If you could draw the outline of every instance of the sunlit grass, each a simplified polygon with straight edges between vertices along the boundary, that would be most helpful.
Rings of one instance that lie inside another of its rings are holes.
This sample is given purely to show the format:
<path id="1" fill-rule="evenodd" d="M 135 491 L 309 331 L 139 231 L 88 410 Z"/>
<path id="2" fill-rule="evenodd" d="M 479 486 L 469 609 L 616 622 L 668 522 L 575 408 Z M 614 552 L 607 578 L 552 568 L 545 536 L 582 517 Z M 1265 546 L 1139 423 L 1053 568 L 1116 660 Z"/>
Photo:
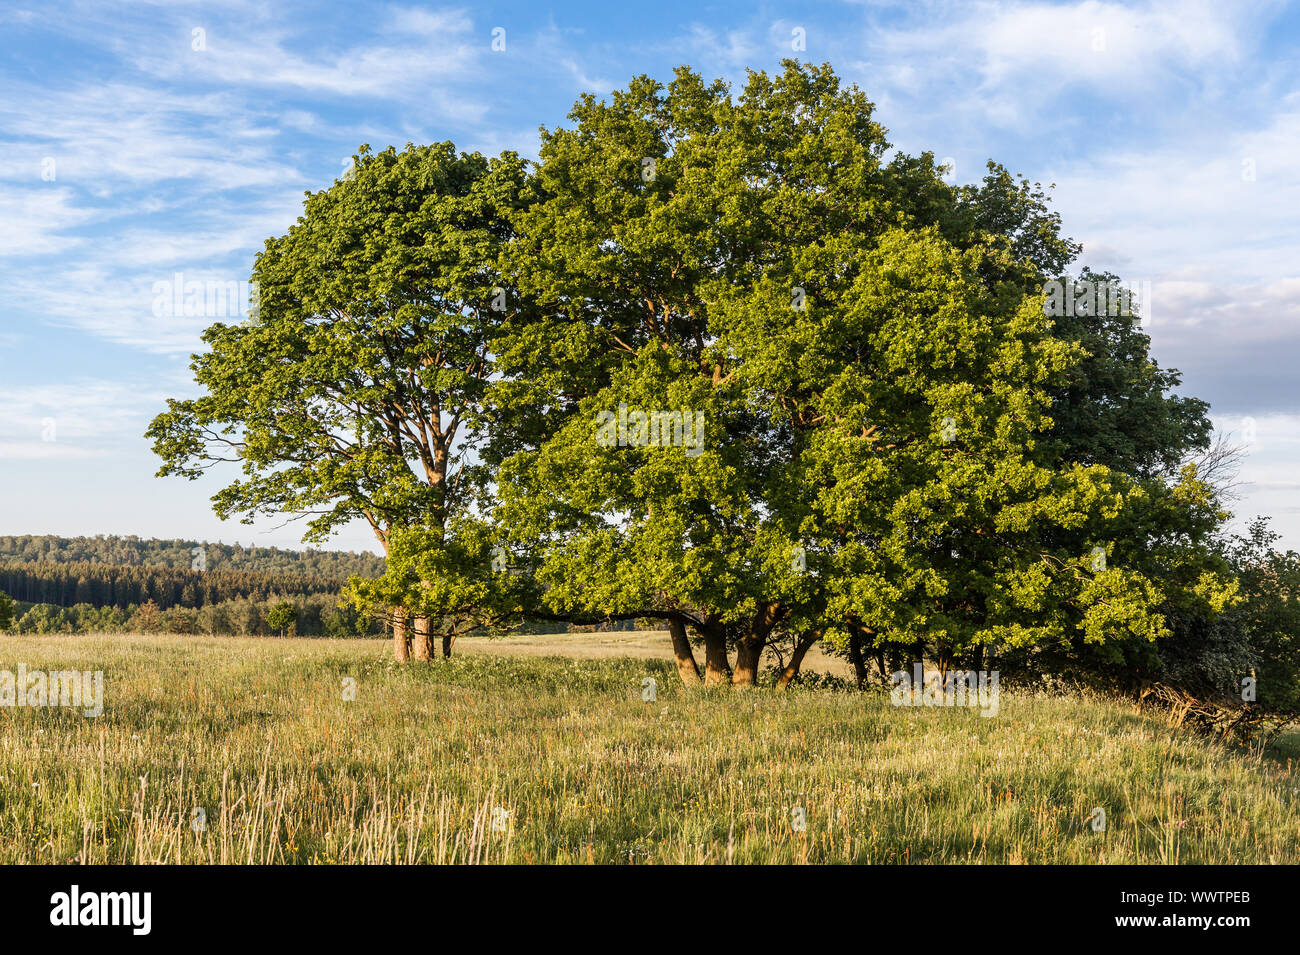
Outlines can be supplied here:
<path id="1" fill-rule="evenodd" d="M 474 655 L 398 668 L 382 641 L 154 637 L 0 637 L 0 668 L 103 669 L 105 709 L 98 719 L 61 709 L 0 708 L 0 863 L 727 862 L 1243 863 L 1300 861 L 1299 778 L 1289 759 L 1252 756 L 1172 729 L 1122 703 L 1003 690 L 999 716 L 983 719 L 976 710 L 894 708 L 884 692 L 687 691 L 667 661 L 571 659 Z M 1106 811 L 1106 831 L 1094 832 L 1087 821 L 1095 806 Z M 657 700 L 642 702 L 642 679 L 657 679 Z M 344 677 L 356 680 L 356 701 L 344 700 Z M 195 808 L 207 814 L 203 832 L 194 832 Z"/>

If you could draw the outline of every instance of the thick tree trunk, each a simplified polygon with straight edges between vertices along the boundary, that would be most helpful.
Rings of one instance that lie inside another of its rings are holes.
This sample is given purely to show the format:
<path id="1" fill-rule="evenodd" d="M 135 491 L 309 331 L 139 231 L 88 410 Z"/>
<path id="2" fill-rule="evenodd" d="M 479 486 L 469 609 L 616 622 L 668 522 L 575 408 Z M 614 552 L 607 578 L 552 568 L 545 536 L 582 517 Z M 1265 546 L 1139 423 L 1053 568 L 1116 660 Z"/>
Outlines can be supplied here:
<path id="1" fill-rule="evenodd" d="M 409 659 L 409 655 L 407 631 L 407 621 L 405 608 L 398 607 L 393 610 L 392 617 L 393 636 L 395 657 L 398 663 L 406 663 Z"/>
<path id="2" fill-rule="evenodd" d="M 766 644 L 766 638 L 752 633 L 744 636 L 737 643 L 737 652 L 736 665 L 732 674 L 732 685 L 752 686 L 756 684 L 762 652 Z"/>
<path id="3" fill-rule="evenodd" d="M 424 614 L 415 614 L 412 618 L 412 657 L 418 661 L 429 661 L 432 657 L 432 650 L 430 630 L 430 618 Z"/>
<path id="4" fill-rule="evenodd" d="M 818 639 L 817 634 L 808 634 L 800 637 L 789 662 L 778 678 L 777 685 L 777 690 L 785 690 L 790 682 L 799 674 L 802 662 L 807 652 Z"/>
<path id="5" fill-rule="evenodd" d="M 710 686 L 728 683 L 731 679 L 731 670 L 728 660 L 725 631 L 716 626 L 710 626 L 701 630 L 705 645 L 706 660 L 705 685 Z"/>
<path id="6" fill-rule="evenodd" d="M 856 681 L 860 688 L 866 688 L 869 682 L 869 675 L 862 651 L 862 645 L 863 639 L 861 634 L 855 632 L 850 634 L 849 643 L 849 657 L 854 669 Z"/>
<path id="7" fill-rule="evenodd" d="M 454 640 L 454 634 L 449 630 L 442 634 L 441 644 L 442 654 L 443 658 L 450 658 L 452 654 L 452 647 Z"/>
<path id="8" fill-rule="evenodd" d="M 782 608 L 779 603 L 760 605 L 746 632 L 737 640 L 737 662 L 732 678 L 733 685 L 751 686 L 756 685 L 763 651 L 774 628 L 783 616 Z"/>
<path id="9" fill-rule="evenodd" d="M 700 683 L 699 669 L 693 654 L 693 650 L 684 623 L 676 619 L 671 619 L 667 621 L 679 674 L 684 684 L 694 686 Z"/>

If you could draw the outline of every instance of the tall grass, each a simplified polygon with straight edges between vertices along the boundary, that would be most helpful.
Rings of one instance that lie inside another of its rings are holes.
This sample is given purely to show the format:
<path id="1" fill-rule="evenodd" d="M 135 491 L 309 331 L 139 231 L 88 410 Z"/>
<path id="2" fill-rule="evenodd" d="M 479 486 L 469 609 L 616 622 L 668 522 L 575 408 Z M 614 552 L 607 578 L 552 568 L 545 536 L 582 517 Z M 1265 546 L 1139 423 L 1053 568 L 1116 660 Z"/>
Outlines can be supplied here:
<path id="1" fill-rule="evenodd" d="M 983 719 L 975 709 L 893 708 L 883 692 L 686 690 L 666 662 L 477 656 L 397 667 L 378 642 L 168 637 L 0 637 L 0 668 L 104 670 L 105 709 L 97 719 L 64 709 L 0 708 L 0 863 L 845 863 L 1231 863 L 1300 861 L 1299 778 L 1290 760 L 1250 755 L 1177 731 L 1120 703 L 1003 690 L 999 716 Z M 1088 821 L 1096 806 L 1106 811 L 1106 830 L 1095 833 Z M 657 700 L 641 699 L 645 676 L 658 680 Z M 356 680 L 356 700 L 344 699 L 344 677 Z"/>

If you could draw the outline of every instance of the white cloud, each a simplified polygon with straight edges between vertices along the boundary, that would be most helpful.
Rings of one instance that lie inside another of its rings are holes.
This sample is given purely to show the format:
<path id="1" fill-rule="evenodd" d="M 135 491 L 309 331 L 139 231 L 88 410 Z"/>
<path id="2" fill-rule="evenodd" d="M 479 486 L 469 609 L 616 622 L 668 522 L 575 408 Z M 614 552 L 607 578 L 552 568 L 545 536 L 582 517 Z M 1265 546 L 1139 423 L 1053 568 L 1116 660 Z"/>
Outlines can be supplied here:
<path id="1" fill-rule="evenodd" d="M 43 255 L 67 253 L 78 241 L 63 234 L 66 230 L 82 224 L 92 218 L 93 212 L 77 207 L 71 190 L 50 185 L 43 188 L 39 185 L 0 192 L 0 255 Z"/>
<path id="2" fill-rule="evenodd" d="M 8 135 L 24 145 L 10 148 L 12 158 L 0 164 L 0 176 L 11 179 L 39 179 L 43 157 L 53 158 L 57 183 L 73 185 L 94 195 L 107 196 L 128 186 L 155 185 L 173 180 L 193 181 L 202 189 L 215 191 L 258 186 L 283 186 L 305 182 L 301 173 L 276 157 L 273 140 L 277 132 L 268 120 L 227 94 L 181 94 L 133 84 L 110 83 L 54 89 L 36 85 L 13 87 L 0 111 L 0 123 Z"/>
<path id="3" fill-rule="evenodd" d="M 1054 197 L 1065 218 L 1066 228 L 1083 239 L 1086 253 L 1094 244 L 1108 250 L 1122 249 L 1138 270 L 1146 274 L 1211 269 L 1216 278 L 1277 277 L 1295 269 L 1300 245 L 1293 214 L 1300 205 L 1300 179 L 1293 174 L 1295 154 L 1300 150 L 1300 112 L 1293 96 L 1258 129 L 1221 131 L 1215 147 L 1202 142 L 1154 144 L 1083 157 L 1047 174 L 1058 186 Z M 1254 159 L 1255 178 L 1243 178 L 1242 158 Z"/>
<path id="4" fill-rule="evenodd" d="M 1085 0 L 1077 3 L 977 3 L 929 5 L 901 22 L 873 20 L 861 35 L 867 58 L 865 70 L 873 86 L 882 86 L 890 94 L 905 93 L 923 100 L 942 92 L 943 104 L 998 126 L 1029 128 L 1047 105 L 1071 92 L 1077 96 L 1088 92 L 1128 97 L 1150 90 L 1186 71 L 1231 71 L 1243 55 L 1243 34 L 1249 32 L 1257 11 L 1244 11 L 1209 2 L 1124 4 Z"/>
<path id="5" fill-rule="evenodd" d="M 727 70 L 736 70 L 753 65 L 760 54 L 760 45 L 751 27 L 742 27 L 726 30 L 717 30 L 697 23 L 691 25 L 680 43 L 691 54 L 693 59 L 701 59 L 716 68 Z"/>
<path id="6" fill-rule="evenodd" d="M 151 409 L 155 412 L 163 405 L 161 392 L 137 389 L 123 383 L 98 379 L 82 378 L 71 382 L 0 388 L 0 458 L 20 458 L 79 457 L 104 454 L 115 448 L 123 437 L 137 438 L 143 431 L 142 422 Z"/>
<path id="7" fill-rule="evenodd" d="M 379 31 L 382 38 L 334 48 L 302 50 L 311 31 L 263 23 L 252 27 L 219 22 L 204 28 L 203 49 L 195 51 L 189 22 L 176 24 L 173 43 L 148 43 L 123 47 L 138 68 L 161 79 L 213 82 L 227 86 L 289 89 L 333 96 L 434 99 L 447 115 L 470 117 L 482 114 L 485 108 L 471 97 L 432 85 L 440 82 L 461 87 L 468 78 L 479 71 L 481 58 L 489 51 L 490 35 L 474 36 L 470 17 L 462 10 L 433 11 L 396 8 Z M 374 28 L 360 23 L 358 32 L 373 32 Z"/>
<path id="8" fill-rule="evenodd" d="M 1234 14 L 1221 4 L 1202 2 L 1164 2 L 1139 5 L 1086 1 L 1073 4 L 1030 4 L 993 7 L 985 3 L 970 11 L 970 19 L 963 26 L 979 54 L 977 65 L 987 85 L 998 85 L 1031 75 L 1037 84 L 1082 82 L 1091 86 L 1130 90 L 1133 82 L 1145 82 L 1174 63 L 1181 68 L 1210 63 L 1230 67 L 1240 56 Z M 944 39 L 955 39 L 951 31 Z"/>

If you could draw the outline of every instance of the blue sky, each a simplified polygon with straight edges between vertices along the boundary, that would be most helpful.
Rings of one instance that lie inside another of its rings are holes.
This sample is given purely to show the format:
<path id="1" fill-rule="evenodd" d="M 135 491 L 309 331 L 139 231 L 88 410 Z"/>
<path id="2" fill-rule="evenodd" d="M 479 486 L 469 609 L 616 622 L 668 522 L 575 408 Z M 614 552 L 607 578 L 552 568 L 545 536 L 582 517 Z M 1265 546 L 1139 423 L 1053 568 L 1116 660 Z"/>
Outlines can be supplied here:
<path id="1" fill-rule="evenodd" d="M 1216 423 L 1248 448 L 1238 513 L 1272 515 L 1288 546 L 1300 548 L 1300 390 L 1295 381 L 1300 309 L 1300 8 L 1283 3 L 552 3 L 451 5 L 173 2 L 26 4 L 5 0 L 0 15 L 0 533 L 122 534 L 297 545 L 295 526 L 222 524 L 207 503 L 219 483 L 161 479 L 142 432 L 168 396 L 190 395 L 188 356 L 211 317 L 174 315 L 153 306 L 160 281 L 245 282 L 255 251 L 295 220 L 303 194 L 339 177 L 355 147 L 453 140 L 461 149 L 536 155 L 538 125 L 559 125 L 580 92 L 608 93 L 642 72 L 666 80 L 680 63 L 740 86 L 747 68 L 772 70 L 786 55 L 831 65 L 866 91 L 897 148 L 950 159 L 955 181 L 975 181 L 989 157 L 1054 188 L 1066 232 L 1085 244 L 1084 261 L 1148 286 L 1149 329 L 1158 361 L 1184 371 L 1184 391 L 1211 400 Z M 336 537 L 335 547 L 375 549 L 369 531 L 359 526 Z"/>

